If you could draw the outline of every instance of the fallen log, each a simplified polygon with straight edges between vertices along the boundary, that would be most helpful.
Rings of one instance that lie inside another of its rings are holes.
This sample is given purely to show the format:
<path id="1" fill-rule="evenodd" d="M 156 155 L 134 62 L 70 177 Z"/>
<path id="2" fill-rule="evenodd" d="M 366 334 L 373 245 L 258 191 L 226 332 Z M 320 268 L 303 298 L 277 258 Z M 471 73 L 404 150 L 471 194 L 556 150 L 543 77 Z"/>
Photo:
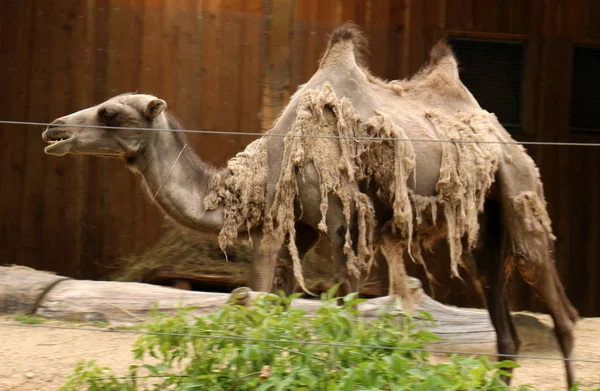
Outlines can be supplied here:
<path id="1" fill-rule="evenodd" d="M 178 308 L 194 306 L 193 316 L 211 313 L 232 300 L 245 305 L 251 305 L 255 298 L 265 293 L 254 292 L 247 288 L 234 289 L 233 294 L 190 291 L 141 283 L 79 280 L 75 280 L 29 269 L 9 267 L 0 267 L 0 312 L 7 313 L 23 312 L 57 320 L 96 322 L 104 322 L 114 325 L 132 325 L 148 319 L 153 308 L 164 313 L 175 313 Z M 411 288 L 419 311 L 425 311 L 431 314 L 435 323 L 424 322 L 422 326 L 437 334 L 441 339 L 440 345 L 468 351 L 486 352 L 495 350 L 496 336 L 486 311 L 473 309 L 462 309 L 441 304 L 428 296 L 422 291 L 419 279 L 411 279 Z M 357 309 L 367 318 L 379 316 L 382 311 L 398 311 L 397 300 L 389 296 L 365 300 Z M 314 313 L 321 304 L 319 300 L 297 299 L 292 302 L 292 308 L 303 309 L 309 313 Z"/>
<path id="2" fill-rule="evenodd" d="M 42 297 L 48 292 L 57 284 L 68 279 L 67 277 L 57 275 L 53 273 L 40 271 L 22 266 L 13 266 L 9 267 L 0 267 L 0 313 L 21 313 L 30 314 L 34 313 L 37 308 Z"/>

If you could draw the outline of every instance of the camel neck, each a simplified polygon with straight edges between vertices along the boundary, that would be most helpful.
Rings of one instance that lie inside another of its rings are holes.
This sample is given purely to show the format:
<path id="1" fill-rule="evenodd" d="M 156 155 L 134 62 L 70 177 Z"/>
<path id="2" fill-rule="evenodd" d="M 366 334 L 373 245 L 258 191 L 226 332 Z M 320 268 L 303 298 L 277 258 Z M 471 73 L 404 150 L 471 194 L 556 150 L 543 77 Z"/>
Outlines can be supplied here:
<path id="1" fill-rule="evenodd" d="M 216 175 L 216 171 L 203 162 L 195 153 L 192 147 L 188 145 L 184 135 L 176 132 L 157 132 L 148 146 L 136 159 L 135 166 L 144 179 L 149 194 L 152 200 L 160 206 L 164 213 L 180 224 L 195 230 L 208 231 L 218 231 L 222 225 L 223 213 L 222 209 L 205 212 L 203 201 L 207 193 L 208 185 L 211 178 Z"/>

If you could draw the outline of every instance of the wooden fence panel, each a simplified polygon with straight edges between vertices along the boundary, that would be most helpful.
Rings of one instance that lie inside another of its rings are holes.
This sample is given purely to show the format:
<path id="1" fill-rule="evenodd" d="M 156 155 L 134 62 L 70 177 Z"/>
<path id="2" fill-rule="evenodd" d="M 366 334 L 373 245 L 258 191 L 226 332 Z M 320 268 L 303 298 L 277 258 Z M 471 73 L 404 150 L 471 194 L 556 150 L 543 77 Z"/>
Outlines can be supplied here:
<path id="1" fill-rule="evenodd" d="M 527 43 L 524 139 L 546 141 L 597 141 L 599 137 L 572 134 L 568 116 L 573 42 L 600 45 L 596 2 L 588 0 L 562 1 L 403 0 L 399 1 L 347 0 L 282 2 L 278 0 L 113 0 L 45 2 L 6 0 L 0 2 L 0 56 L 0 81 L 7 97 L 0 106 L 1 120 L 48 121 L 73 111 L 96 104 L 115 94 L 137 90 L 163 97 L 187 128 L 230 131 L 258 132 L 270 122 L 299 84 L 308 80 L 316 70 L 330 31 L 342 21 L 351 19 L 363 27 L 371 43 L 370 68 L 381 78 L 403 78 L 415 72 L 424 62 L 432 45 L 447 32 L 473 38 L 521 40 Z M 163 218 L 145 195 L 139 180 L 117 160 L 77 157 L 55 158 L 42 154 L 41 127 L 0 125 L 0 144 L 7 147 L 0 154 L 0 261 L 51 270 L 76 278 L 100 278 L 106 276 L 112 263 L 123 255 L 139 252 L 157 240 L 162 232 Z M 583 314 L 600 314 L 600 279 L 597 275 L 600 237 L 596 221 L 600 216 L 599 155 L 594 148 L 530 147 L 540 168 L 557 237 L 557 266 L 570 296 Z M 208 163 L 220 165 L 255 138 L 249 136 L 189 135 L 189 143 Z M 518 286 L 515 302 L 519 307 L 541 309 L 526 287 Z M 285 20 L 272 20 L 270 36 L 265 15 L 274 4 L 282 10 L 290 7 Z"/>

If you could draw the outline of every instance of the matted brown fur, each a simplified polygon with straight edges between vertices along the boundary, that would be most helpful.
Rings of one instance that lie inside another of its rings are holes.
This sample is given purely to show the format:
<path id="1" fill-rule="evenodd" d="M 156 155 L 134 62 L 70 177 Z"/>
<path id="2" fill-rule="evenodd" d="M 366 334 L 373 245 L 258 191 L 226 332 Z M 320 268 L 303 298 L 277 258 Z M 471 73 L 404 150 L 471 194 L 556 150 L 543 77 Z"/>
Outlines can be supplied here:
<path id="1" fill-rule="evenodd" d="M 432 49 L 430 61 L 410 79 L 388 83 L 373 76 L 365 68 L 362 55 L 366 42 L 359 29 L 350 23 L 333 32 L 317 73 L 307 84 L 301 86 L 266 137 L 256 141 L 228 164 L 233 176 L 212 183 L 212 191 L 205 202 L 208 209 L 225 204 L 225 224 L 220 234 L 220 242 L 224 247 L 236 237 L 241 227 L 249 230 L 262 226 L 265 246 L 272 246 L 289 238 L 295 277 L 303 288 L 302 267 L 294 244 L 296 214 L 294 203 L 298 198 L 298 171 L 301 176 L 306 165 L 311 163 L 318 172 L 321 198 L 319 230 L 326 233 L 326 216 L 328 208 L 328 195 L 334 194 L 341 199 L 347 226 L 345 252 L 350 273 L 356 276 L 366 273 L 381 242 L 375 237 L 392 236 L 398 248 L 387 253 L 401 254 L 405 251 L 423 266 L 422 248 L 429 249 L 433 241 L 444 238 L 449 242 L 453 275 L 459 276 L 458 266 L 464 254 L 470 252 L 478 243 L 479 223 L 478 218 L 500 165 L 506 162 L 502 145 L 488 142 L 505 140 L 506 135 L 493 116 L 481 108 L 459 79 L 456 60 L 449 46 L 442 41 Z M 421 144 L 403 140 L 410 138 L 467 142 L 463 143 L 432 143 L 428 150 L 440 157 L 434 183 L 428 173 L 431 190 L 423 192 L 419 186 L 423 148 Z M 376 222 L 372 201 L 358 190 L 362 181 L 375 183 L 378 199 L 393 210 L 393 222 Z M 281 158 L 275 187 L 269 195 L 268 149 L 278 142 L 281 149 Z M 344 78 L 313 82 L 321 74 L 332 75 L 343 68 L 355 86 L 350 93 L 343 88 L 341 97 L 336 91 L 343 86 Z M 355 252 L 350 234 L 351 213 L 356 208 L 362 210 L 358 228 L 359 245 Z M 373 101 L 365 104 L 364 95 L 354 101 L 363 84 L 372 89 Z M 534 249 L 525 247 L 518 235 L 515 229 L 512 239 L 522 251 L 534 254 Z M 278 133 L 281 124 L 286 126 L 284 139 L 273 141 L 269 133 Z M 374 224 L 379 224 L 382 230 L 375 235 Z M 386 141 L 377 139 L 396 138 L 401 141 Z M 373 137 L 356 141 L 354 137 Z M 515 153 L 525 153 L 523 149 L 517 149 Z"/>

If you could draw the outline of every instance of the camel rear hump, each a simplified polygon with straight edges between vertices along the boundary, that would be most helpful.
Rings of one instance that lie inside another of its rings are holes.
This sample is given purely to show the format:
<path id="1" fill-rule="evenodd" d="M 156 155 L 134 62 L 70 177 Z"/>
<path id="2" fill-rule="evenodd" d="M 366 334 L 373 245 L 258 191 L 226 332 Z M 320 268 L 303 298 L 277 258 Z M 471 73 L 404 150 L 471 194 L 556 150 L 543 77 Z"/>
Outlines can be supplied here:
<path id="1" fill-rule="evenodd" d="M 364 35 L 358 26 L 351 22 L 347 22 L 334 30 L 330 36 L 327 48 L 319 63 L 319 68 L 323 69 L 331 67 L 342 68 L 350 68 L 357 66 L 362 68 L 366 67 L 365 54 L 367 50 L 368 42 Z"/>

